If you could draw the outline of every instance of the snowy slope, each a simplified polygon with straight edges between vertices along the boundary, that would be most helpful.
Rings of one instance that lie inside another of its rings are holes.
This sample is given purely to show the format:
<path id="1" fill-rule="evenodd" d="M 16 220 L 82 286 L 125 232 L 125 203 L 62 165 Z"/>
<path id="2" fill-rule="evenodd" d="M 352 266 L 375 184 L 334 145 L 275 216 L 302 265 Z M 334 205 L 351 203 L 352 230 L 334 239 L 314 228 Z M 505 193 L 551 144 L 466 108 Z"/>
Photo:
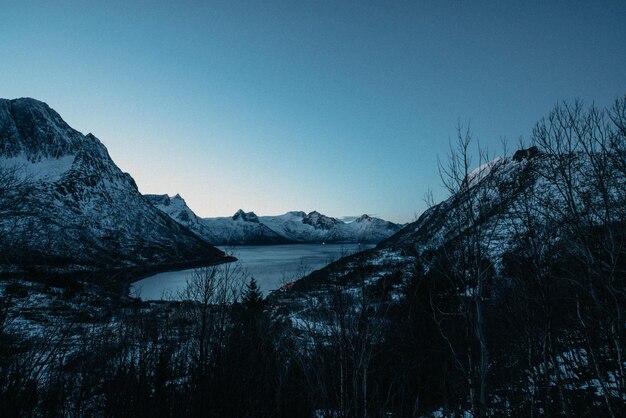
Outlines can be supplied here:
<path id="1" fill-rule="evenodd" d="M 195 213 L 189 209 L 182 197 L 178 194 L 172 197 L 165 195 L 152 195 L 148 194 L 143 196 L 153 205 L 158 209 L 165 213 L 177 222 L 190 230 L 199 236 L 207 238 L 210 237 L 208 229 L 203 224 L 201 218 L 197 217 Z"/>
<path id="2" fill-rule="evenodd" d="M 158 210 L 140 194 L 132 177 L 119 169 L 111 159 L 104 145 L 92 134 L 84 135 L 68 126 L 56 112 L 40 101 L 25 98 L 12 100 L 0 99 L 0 173 L 13 179 L 26 193 L 5 193 L 0 195 L 0 207 L 21 207 L 20 211 L 4 211 L 0 217 L 0 228 L 3 232 L 1 271 L 40 270 L 62 272 L 154 264 L 186 262 L 193 260 L 216 260 L 222 257 L 222 253 Z"/>
<path id="3" fill-rule="evenodd" d="M 287 312 L 295 327 L 305 329 L 310 326 L 311 319 L 306 316 L 313 299 L 316 306 L 327 306 L 331 303 L 330 297 L 338 292 L 358 304 L 359 289 L 364 284 L 372 289 L 386 289 L 380 294 L 381 300 L 372 301 L 383 303 L 400 301 L 404 296 L 407 286 L 416 276 L 428 271 L 439 256 L 443 256 L 471 231 L 470 222 L 464 219 L 463 196 L 455 193 L 449 198 L 425 211 L 418 220 L 407 225 L 394 235 L 382 241 L 374 248 L 341 259 L 296 281 L 287 288 L 273 294 L 272 298 Z M 484 212 L 478 214 L 483 232 L 481 239 L 487 257 L 498 267 L 504 254 L 514 250 L 518 242 L 511 230 L 518 226 L 517 234 L 524 234 L 519 224 L 519 213 L 515 210 L 521 202 L 529 201 L 527 193 L 554 193 L 548 187 L 542 187 L 538 172 L 540 167 L 545 166 L 545 157 L 533 154 L 520 158 L 503 158 L 485 165 L 468 175 L 463 183 L 469 185 L 474 208 Z"/>

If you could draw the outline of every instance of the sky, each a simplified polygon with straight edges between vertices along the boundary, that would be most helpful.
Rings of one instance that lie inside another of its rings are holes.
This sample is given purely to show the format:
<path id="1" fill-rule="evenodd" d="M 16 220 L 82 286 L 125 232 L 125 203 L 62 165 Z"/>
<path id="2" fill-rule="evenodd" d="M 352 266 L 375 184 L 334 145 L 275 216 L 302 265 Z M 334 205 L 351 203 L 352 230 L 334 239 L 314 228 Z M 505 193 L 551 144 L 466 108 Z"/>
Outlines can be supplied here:
<path id="1" fill-rule="evenodd" d="M 534 124 L 559 101 L 579 99 L 605 107 L 626 91 L 626 2 L 622 1 L 176 1 L 58 1 L 0 0 L 0 98 L 32 97 L 48 103 L 75 129 L 98 136 L 120 168 L 133 176 L 142 193 L 180 194 L 200 217 L 230 216 L 240 208 L 262 215 L 276 215 L 291 210 L 317 211 L 335 217 L 369 214 L 397 222 L 412 222 L 426 207 L 423 198 L 429 188 L 437 201 L 446 197 L 437 171 L 437 158 L 444 160 L 458 123 L 470 124 L 474 138 L 494 156 L 502 154 L 501 142 L 504 137 L 513 151 L 521 137 L 528 142 Z"/>

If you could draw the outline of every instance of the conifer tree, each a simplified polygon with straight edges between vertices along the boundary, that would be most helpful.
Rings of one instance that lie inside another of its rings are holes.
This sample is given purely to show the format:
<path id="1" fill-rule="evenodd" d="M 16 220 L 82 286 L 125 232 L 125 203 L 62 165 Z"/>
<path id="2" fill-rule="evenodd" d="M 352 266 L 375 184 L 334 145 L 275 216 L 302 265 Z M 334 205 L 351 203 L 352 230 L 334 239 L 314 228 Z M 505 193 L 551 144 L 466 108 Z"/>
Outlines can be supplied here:
<path id="1" fill-rule="evenodd" d="M 254 311 L 262 309 L 264 304 L 264 301 L 262 293 L 257 284 L 257 283 L 253 276 L 247 284 L 246 283 L 246 288 L 243 294 L 242 299 L 242 303 L 247 310 L 252 310 Z"/>

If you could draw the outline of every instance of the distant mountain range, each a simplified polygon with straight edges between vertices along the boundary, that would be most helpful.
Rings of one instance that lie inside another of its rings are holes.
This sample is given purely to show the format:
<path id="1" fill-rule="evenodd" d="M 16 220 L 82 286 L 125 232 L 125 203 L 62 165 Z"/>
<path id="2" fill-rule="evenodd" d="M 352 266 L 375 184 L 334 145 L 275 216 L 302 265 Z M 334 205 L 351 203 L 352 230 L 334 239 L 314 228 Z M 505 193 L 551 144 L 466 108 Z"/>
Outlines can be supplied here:
<path id="1" fill-rule="evenodd" d="M 27 98 L 11 100 L 0 99 L 0 219 L 0 272 L 56 272 L 87 271 L 137 266 L 216 261 L 221 260 L 224 254 L 193 233 L 158 210 L 139 192 L 132 177 L 118 168 L 110 157 L 104 145 L 92 134 L 84 135 L 68 126 L 58 114 L 43 102 Z"/>
<path id="2" fill-rule="evenodd" d="M 187 206 L 183 198 L 178 194 L 172 197 L 165 195 L 149 195 L 145 196 L 153 205 L 187 228 L 214 245 L 243 245 L 306 243 L 330 243 L 347 242 L 376 243 L 389 237 L 401 229 L 403 226 L 377 218 L 364 215 L 351 222 L 347 222 L 321 214 L 316 211 L 309 212 L 293 211 L 277 216 L 258 216 L 253 212 L 237 211 L 232 217 L 200 218 Z"/>

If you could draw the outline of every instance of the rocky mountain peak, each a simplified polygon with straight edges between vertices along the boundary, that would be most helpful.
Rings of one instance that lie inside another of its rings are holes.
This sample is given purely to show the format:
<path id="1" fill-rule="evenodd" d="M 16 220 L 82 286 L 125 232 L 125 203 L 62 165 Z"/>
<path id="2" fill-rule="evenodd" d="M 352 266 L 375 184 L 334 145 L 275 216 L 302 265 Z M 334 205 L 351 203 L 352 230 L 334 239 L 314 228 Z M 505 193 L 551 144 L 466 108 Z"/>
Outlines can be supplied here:
<path id="1" fill-rule="evenodd" d="M 527 149 L 521 149 L 515 152 L 512 158 L 515 161 L 529 160 L 536 157 L 536 156 L 540 155 L 540 151 L 539 150 L 536 146 L 532 146 Z"/>
<path id="2" fill-rule="evenodd" d="M 169 206 L 171 202 L 170 201 L 170 197 L 166 194 L 158 195 L 154 195 L 148 194 L 143 196 L 147 199 L 154 205 Z"/>
<path id="3" fill-rule="evenodd" d="M 232 219 L 235 221 L 241 221 L 248 222 L 259 223 L 259 220 L 257 215 L 253 212 L 245 212 L 241 209 L 240 209 L 233 215 Z"/>
<path id="4" fill-rule="evenodd" d="M 0 99 L 0 155 L 10 158 L 22 155 L 31 162 L 36 162 L 44 158 L 53 158 L 57 159 L 66 155 L 76 154 L 82 148 L 88 144 L 95 145 L 100 144 L 93 135 L 84 136 L 79 132 L 73 129 L 62 119 L 60 115 L 43 102 L 29 98 L 12 99 Z"/>
<path id="5" fill-rule="evenodd" d="M 306 224 L 310 225 L 318 229 L 330 229 L 337 224 L 342 222 L 336 219 L 326 216 L 316 211 L 312 211 L 303 218 L 302 222 Z"/>

